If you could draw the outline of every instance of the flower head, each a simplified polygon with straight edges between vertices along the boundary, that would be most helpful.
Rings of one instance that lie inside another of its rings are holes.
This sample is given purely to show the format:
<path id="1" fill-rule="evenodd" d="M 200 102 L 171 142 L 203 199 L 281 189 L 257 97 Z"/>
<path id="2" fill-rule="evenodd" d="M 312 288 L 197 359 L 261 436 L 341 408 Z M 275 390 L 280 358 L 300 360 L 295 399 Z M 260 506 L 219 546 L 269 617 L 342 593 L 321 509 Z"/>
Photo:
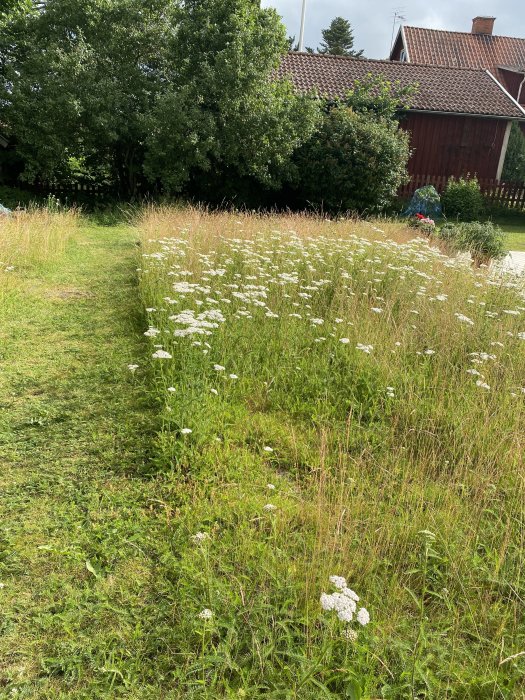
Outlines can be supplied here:
<path id="1" fill-rule="evenodd" d="M 203 620 L 207 621 L 211 620 L 213 616 L 213 612 L 209 609 L 205 608 L 199 613 L 198 617 Z"/>

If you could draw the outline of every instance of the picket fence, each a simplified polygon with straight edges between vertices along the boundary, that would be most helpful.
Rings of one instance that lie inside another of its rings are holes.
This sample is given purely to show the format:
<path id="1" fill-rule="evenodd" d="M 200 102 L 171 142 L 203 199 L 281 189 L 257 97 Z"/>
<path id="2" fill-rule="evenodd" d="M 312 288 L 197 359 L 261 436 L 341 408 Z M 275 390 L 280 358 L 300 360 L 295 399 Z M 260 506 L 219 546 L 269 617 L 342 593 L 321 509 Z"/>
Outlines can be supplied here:
<path id="1" fill-rule="evenodd" d="M 509 208 L 519 210 L 525 210 L 525 182 L 505 182 L 492 179 L 478 179 L 481 190 L 489 206 L 499 205 Z M 410 181 L 401 187 L 398 193 L 401 198 L 407 198 L 411 196 L 415 190 L 426 185 L 433 185 L 440 194 L 445 188 L 449 178 L 447 176 L 425 175 L 412 175 Z"/>

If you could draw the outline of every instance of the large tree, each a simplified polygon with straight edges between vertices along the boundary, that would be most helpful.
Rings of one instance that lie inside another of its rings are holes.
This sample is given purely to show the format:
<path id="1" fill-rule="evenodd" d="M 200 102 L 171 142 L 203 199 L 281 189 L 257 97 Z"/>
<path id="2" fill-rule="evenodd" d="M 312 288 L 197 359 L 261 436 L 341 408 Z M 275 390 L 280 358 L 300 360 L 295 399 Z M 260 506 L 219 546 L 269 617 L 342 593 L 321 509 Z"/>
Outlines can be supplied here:
<path id="1" fill-rule="evenodd" d="M 525 181 L 525 135 L 518 123 L 513 123 L 510 135 L 503 171 L 503 179 L 508 181 L 517 182 L 521 182 Z"/>
<path id="2" fill-rule="evenodd" d="M 341 17 L 335 17 L 332 21 L 328 29 L 322 30 L 323 41 L 319 48 L 319 53 L 326 54 L 352 56 L 359 57 L 363 54 L 362 50 L 357 51 L 353 49 L 354 44 L 354 40 L 352 28 L 349 21 Z"/>
<path id="3" fill-rule="evenodd" d="M 292 152 L 313 130 L 318 110 L 313 100 L 295 95 L 290 82 L 275 79 L 275 73 L 287 46 L 285 30 L 275 10 L 261 7 L 253 0 L 186 0 L 177 34 L 171 45 L 171 62 L 178 68 L 172 85 L 159 97 L 150 122 L 151 132 L 147 142 L 146 171 L 151 178 L 157 178 L 167 190 L 178 191 L 192 178 L 198 178 L 201 172 L 225 173 L 228 178 L 250 177 L 268 186 L 278 185 Z"/>
<path id="4" fill-rule="evenodd" d="M 166 59 L 165 50 L 177 28 L 178 10 L 173 0 L 49 0 L 33 12 L 16 13 L 10 19 L 0 37 L 0 54 L 3 58 L 4 85 L 0 100 L 0 120 L 6 123 L 25 162 L 24 178 L 30 182 L 38 178 L 68 177 L 70 162 L 94 177 L 106 177 L 117 183 L 122 194 L 131 194 L 134 190 L 141 170 L 147 118 L 157 95 L 174 69 Z"/>

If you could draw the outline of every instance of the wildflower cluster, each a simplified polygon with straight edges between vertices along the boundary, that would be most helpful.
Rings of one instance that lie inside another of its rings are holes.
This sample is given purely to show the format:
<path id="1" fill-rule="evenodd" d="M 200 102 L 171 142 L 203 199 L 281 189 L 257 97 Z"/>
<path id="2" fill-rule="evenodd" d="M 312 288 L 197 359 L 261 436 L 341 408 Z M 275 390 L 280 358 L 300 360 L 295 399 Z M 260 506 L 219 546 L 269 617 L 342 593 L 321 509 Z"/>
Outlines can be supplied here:
<path id="1" fill-rule="evenodd" d="M 339 620 L 346 623 L 351 622 L 355 618 L 360 625 L 365 626 L 370 622 L 370 616 L 368 611 L 365 607 L 358 608 L 359 596 L 351 589 L 347 585 L 346 578 L 332 574 L 329 579 L 337 591 L 330 594 L 322 593 L 320 599 L 320 603 L 323 610 L 328 611 L 335 611 Z"/>

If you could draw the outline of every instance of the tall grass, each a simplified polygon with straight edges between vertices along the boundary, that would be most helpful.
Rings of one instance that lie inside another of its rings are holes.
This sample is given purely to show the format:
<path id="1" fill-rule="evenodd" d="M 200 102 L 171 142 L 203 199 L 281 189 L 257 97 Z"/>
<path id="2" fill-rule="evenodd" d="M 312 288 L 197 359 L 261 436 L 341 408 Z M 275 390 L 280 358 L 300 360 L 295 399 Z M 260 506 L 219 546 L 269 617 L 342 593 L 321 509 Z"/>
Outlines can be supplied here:
<path id="1" fill-rule="evenodd" d="M 8 286 L 12 277 L 18 273 L 50 262 L 62 253 L 72 229 L 77 225 L 78 215 L 75 210 L 59 212 L 52 212 L 45 209 L 35 209 L 28 211 L 15 212 L 10 216 L 0 216 L 0 288 Z"/>
<path id="2" fill-rule="evenodd" d="M 146 375 L 164 425 L 157 437 L 155 468 L 172 476 L 171 498 L 165 506 L 173 528 L 173 559 L 169 564 L 173 614 L 158 627 L 158 636 L 173 661 L 164 669 L 178 686 L 180 697 L 213 698 L 519 698 L 525 669 L 524 582 L 524 467 L 525 301 L 523 286 L 513 278 L 494 278 L 447 258 L 396 224 L 321 220 L 307 217 L 210 214 L 192 209 L 151 209 L 142 218 L 141 294 L 148 315 L 151 358 Z M 372 616 L 369 626 L 343 623 L 318 603 L 332 574 L 344 575 Z M 203 608 L 212 610 L 211 620 L 198 617 Z"/>

